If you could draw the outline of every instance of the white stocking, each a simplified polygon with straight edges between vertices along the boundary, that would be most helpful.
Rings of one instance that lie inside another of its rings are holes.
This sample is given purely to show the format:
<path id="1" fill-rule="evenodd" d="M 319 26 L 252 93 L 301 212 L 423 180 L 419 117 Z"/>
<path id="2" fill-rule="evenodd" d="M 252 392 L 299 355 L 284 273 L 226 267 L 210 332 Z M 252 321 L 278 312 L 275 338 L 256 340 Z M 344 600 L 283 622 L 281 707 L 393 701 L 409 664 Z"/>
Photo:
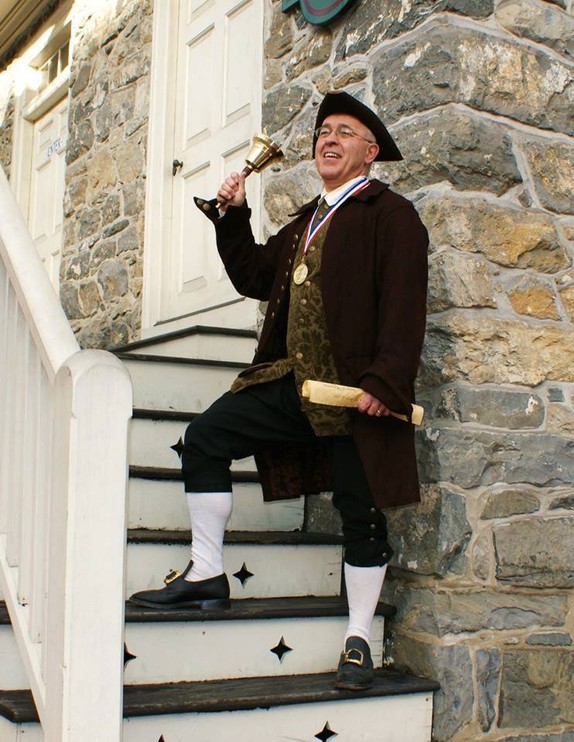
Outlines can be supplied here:
<path id="1" fill-rule="evenodd" d="M 349 621 L 345 637 L 345 642 L 349 636 L 359 636 L 369 643 L 371 626 L 387 569 L 387 565 L 370 567 L 357 567 L 344 562 L 344 571 L 349 610 Z"/>
<path id="2" fill-rule="evenodd" d="M 185 577 L 190 581 L 199 581 L 214 577 L 223 573 L 223 541 L 225 529 L 232 510 L 232 492 L 210 492 L 204 493 L 186 492 L 192 533 L 191 558 L 193 562 L 192 568 Z"/>

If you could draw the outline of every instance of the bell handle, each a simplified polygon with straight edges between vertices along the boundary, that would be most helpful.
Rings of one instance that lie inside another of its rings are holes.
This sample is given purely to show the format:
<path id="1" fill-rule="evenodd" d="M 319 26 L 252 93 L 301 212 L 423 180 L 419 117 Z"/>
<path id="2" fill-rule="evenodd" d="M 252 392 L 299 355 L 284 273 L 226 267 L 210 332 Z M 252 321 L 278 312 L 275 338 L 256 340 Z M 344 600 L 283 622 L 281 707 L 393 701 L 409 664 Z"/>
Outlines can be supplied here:
<path id="1" fill-rule="evenodd" d="M 247 177 L 254 169 L 252 165 L 247 164 L 242 170 L 240 174 L 243 177 Z M 221 202 L 217 200 L 214 205 L 218 210 L 222 206 L 223 206 L 225 202 Z M 210 208 L 210 207 L 207 201 L 203 207 L 205 211 Z"/>

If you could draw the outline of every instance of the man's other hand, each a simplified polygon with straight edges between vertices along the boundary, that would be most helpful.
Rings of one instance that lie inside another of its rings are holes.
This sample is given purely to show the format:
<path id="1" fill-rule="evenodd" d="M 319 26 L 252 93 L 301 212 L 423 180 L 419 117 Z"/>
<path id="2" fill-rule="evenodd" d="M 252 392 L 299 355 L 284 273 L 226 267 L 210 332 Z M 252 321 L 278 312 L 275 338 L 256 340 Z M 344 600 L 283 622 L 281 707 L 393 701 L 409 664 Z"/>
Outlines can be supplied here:
<path id="1" fill-rule="evenodd" d="M 357 408 L 359 412 L 378 417 L 385 417 L 391 415 L 391 411 L 378 399 L 369 393 L 365 392 L 358 402 Z"/>

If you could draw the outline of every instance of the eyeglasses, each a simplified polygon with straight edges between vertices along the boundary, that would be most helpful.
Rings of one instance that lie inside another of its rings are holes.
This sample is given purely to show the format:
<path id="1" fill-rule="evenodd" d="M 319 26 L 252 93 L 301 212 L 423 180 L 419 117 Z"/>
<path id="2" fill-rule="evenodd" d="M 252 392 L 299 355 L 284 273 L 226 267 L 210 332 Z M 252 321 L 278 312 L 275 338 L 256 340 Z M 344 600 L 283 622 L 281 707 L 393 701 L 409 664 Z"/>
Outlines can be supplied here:
<path id="1" fill-rule="evenodd" d="M 328 126 L 321 126 L 315 130 L 314 135 L 319 139 L 324 139 L 333 134 L 334 134 L 340 139 L 345 140 L 353 138 L 359 138 L 369 143 L 377 143 L 372 140 L 365 137 L 359 134 L 346 125 L 341 125 L 333 129 Z"/>

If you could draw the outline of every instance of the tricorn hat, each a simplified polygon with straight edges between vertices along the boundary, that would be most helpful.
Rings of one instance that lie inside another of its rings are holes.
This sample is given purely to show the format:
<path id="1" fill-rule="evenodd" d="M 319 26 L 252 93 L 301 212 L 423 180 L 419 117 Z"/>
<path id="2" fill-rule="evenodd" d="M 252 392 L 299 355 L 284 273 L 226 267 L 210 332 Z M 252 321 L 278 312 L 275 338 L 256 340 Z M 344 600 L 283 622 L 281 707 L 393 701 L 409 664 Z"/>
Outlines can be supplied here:
<path id="1" fill-rule="evenodd" d="M 369 108 L 357 99 L 346 92 L 331 92 L 326 94 L 318 109 L 315 125 L 315 130 L 319 128 L 327 117 L 333 114 L 345 114 L 355 117 L 369 129 L 374 136 L 380 149 L 374 161 L 396 161 L 404 159 L 392 137 L 379 117 Z M 313 140 L 313 158 L 318 137 L 314 133 Z"/>

